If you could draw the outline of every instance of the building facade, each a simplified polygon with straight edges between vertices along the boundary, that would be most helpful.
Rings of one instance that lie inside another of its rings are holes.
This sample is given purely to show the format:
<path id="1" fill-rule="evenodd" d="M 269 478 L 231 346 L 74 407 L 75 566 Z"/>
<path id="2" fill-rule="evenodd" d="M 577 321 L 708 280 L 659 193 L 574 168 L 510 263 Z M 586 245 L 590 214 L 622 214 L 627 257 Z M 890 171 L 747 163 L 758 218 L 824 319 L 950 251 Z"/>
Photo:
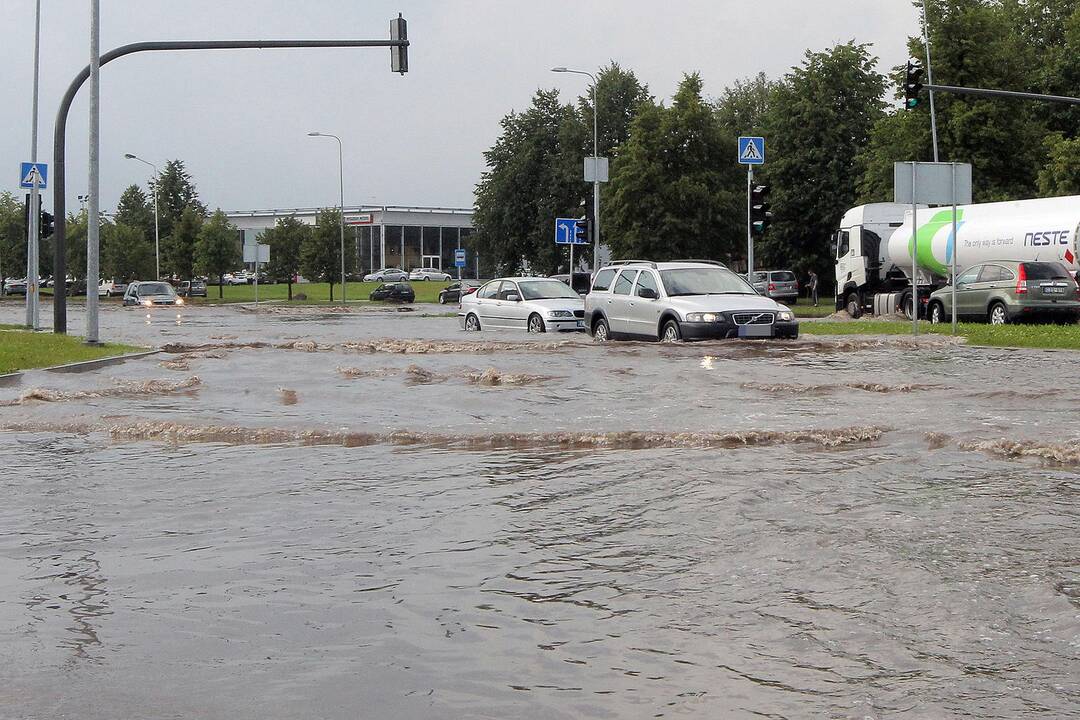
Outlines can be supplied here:
<path id="1" fill-rule="evenodd" d="M 465 250 L 466 264 L 461 273 L 462 278 L 475 278 L 479 276 L 480 260 L 470 239 L 473 232 L 471 208 L 418 207 L 399 206 L 346 206 L 344 210 L 346 241 L 350 252 L 355 252 L 357 273 L 363 274 L 386 267 L 397 267 L 407 271 L 423 267 L 438 268 L 456 277 L 455 252 L 459 247 Z M 240 229 L 264 230 L 274 227 L 279 219 L 291 216 L 310 225 L 316 225 L 319 207 L 225 212 L 231 223 Z"/>

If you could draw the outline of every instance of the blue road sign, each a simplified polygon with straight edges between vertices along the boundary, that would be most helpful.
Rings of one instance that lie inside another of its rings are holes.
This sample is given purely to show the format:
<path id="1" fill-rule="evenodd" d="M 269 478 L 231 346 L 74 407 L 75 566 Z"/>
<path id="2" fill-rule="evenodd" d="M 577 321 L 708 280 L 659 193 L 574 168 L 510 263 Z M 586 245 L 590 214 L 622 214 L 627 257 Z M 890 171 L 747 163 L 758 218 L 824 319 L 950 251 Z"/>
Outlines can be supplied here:
<path id="1" fill-rule="evenodd" d="M 47 163 L 35 163 L 23 162 L 20 166 L 20 188 L 32 189 L 34 180 L 36 174 L 38 183 L 38 189 L 45 189 L 47 185 Z"/>
<path id="2" fill-rule="evenodd" d="M 739 164 L 750 165 L 760 165 L 765 163 L 765 139 L 762 137 L 738 137 L 738 160 Z"/>
<path id="3" fill-rule="evenodd" d="M 455 267 L 460 268 L 466 267 L 466 252 L 464 248 L 459 248 L 455 250 L 454 262 L 455 260 Z"/>
<path id="4" fill-rule="evenodd" d="M 555 223 L 555 244 L 588 244 L 588 240 L 582 236 L 585 234 L 580 231 L 580 227 L 581 221 L 575 218 L 556 218 Z"/>

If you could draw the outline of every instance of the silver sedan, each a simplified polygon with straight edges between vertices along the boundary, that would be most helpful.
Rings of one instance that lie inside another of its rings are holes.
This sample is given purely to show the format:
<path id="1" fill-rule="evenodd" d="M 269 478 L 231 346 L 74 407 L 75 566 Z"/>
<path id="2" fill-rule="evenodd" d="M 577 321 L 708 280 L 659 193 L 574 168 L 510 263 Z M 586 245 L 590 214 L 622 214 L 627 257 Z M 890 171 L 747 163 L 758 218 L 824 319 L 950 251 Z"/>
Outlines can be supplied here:
<path id="1" fill-rule="evenodd" d="M 477 291 L 462 297 L 459 318 L 462 328 L 468 331 L 478 331 L 484 329 L 514 329 L 537 333 L 549 331 L 584 331 L 584 301 L 576 292 L 560 281 L 548 278 L 498 278 L 485 284 Z"/>

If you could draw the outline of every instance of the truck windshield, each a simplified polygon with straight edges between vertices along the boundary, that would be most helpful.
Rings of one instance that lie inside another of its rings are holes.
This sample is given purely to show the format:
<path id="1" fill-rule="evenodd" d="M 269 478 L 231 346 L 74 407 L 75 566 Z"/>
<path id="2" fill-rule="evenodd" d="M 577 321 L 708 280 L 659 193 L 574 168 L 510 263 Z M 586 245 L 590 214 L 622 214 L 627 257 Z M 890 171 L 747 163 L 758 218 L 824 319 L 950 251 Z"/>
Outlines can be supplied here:
<path id="1" fill-rule="evenodd" d="M 754 295 L 758 294 L 744 279 L 726 268 L 686 268 L 682 269 L 663 270 L 660 274 L 668 297 L 681 296 L 720 294 L 743 294 Z"/>

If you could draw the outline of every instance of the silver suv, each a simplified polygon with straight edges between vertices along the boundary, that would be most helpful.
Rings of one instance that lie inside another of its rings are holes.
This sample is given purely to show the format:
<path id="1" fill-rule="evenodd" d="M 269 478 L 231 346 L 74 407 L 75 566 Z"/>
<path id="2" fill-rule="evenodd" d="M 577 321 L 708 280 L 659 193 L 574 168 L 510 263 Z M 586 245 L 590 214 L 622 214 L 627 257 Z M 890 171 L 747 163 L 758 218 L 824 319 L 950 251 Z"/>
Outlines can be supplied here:
<path id="1" fill-rule="evenodd" d="M 654 262 L 632 260 L 614 262 L 600 269 L 595 275 L 590 293 L 585 298 L 585 326 L 596 341 L 618 338 L 650 339 L 671 342 L 682 340 L 726 338 L 798 338 L 798 324 L 789 308 L 757 293 L 743 278 L 718 262 L 690 260 L 686 261 Z"/>

